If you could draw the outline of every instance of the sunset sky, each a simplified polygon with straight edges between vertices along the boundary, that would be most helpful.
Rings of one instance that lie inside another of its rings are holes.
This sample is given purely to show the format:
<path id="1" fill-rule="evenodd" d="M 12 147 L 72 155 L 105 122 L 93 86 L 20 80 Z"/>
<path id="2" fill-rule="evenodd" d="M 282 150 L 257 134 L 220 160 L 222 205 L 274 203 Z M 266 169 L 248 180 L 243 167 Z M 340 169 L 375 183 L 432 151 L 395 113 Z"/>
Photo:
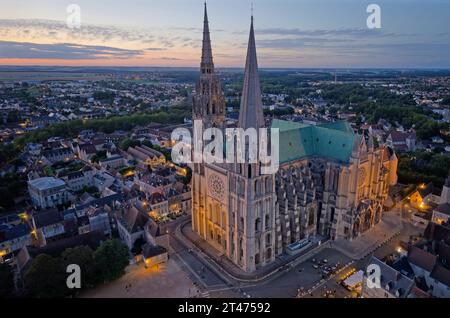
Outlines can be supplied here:
<path id="1" fill-rule="evenodd" d="M 203 13 L 203 0 L 196 0 L 0 0 L 0 65 L 73 65 L 106 66 L 199 66 Z M 254 0 L 255 28 L 260 67 L 303 67 L 344 68 L 349 67 L 450 68 L 450 1 L 446 0 L 326 0 Z M 251 10 L 251 0 L 207 0 L 215 63 L 219 67 L 243 67 Z M 382 28 L 375 30 L 366 28 L 366 8 L 371 2 L 381 6 Z M 81 7 L 81 29 L 69 29 L 66 24 L 66 7 L 73 2 Z"/>

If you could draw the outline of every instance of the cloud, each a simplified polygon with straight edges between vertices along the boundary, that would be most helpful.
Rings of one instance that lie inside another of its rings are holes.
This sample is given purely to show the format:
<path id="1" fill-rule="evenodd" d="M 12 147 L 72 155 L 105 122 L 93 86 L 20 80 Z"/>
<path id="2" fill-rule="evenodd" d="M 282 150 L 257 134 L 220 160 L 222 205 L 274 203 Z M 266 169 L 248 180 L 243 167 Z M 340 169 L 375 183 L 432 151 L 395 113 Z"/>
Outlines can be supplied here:
<path id="1" fill-rule="evenodd" d="M 47 44 L 41 44 L 26 42 L 0 41 L 0 58 L 36 59 L 62 59 L 71 60 L 94 59 L 125 59 L 142 56 L 144 52 L 141 50 L 130 50 L 105 46 L 84 45 L 69 43 Z"/>
<path id="2" fill-rule="evenodd" d="M 69 29 L 65 23 L 61 21 L 33 19 L 0 19 L 0 36 L 10 36 L 17 38 L 28 36 L 31 34 L 35 37 L 45 37 L 60 40 L 70 38 L 75 39 L 92 40 L 107 42 L 107 41 L 116 40 L 124 42 L 136 42 L 152 43 L 155 37 L 151 33 L 146 30 L 141 30 L 129 28 L 110 26 L 100 26 L 89 24 L 82 24 L 81 29 Z"/>
<path id="3" fill-rule="evenodd" d="M 173 27 L 169 29 L 173 30 L 188 31 L 189 31 L 197 33 L 201 33 L 203 32 L 203 28 L 193 27 Z M 213 33 L 225 32 L 227 30 L 222 29 L 218 29 L 210 28 L 210 32 Z"/>
<path id="4" fill-rule="evenodd" d="M 150 47 L 151 48 L 147 48 L 144 50 L 149 51 L 162 51 L 166 50 L 166 48 Z"/>
<path id="5" fill-rule="evenodd" d="M 179 61 L 183 59 L 181 59 L 172 57 L 162 57 L 157 59 L 164 60 L 175 61 Z"/>
<path id="6" fill-rule="evenodd" d="M 271 39 L 261 40 L 257 41 L 257 45 L 262 48 L 285 49 L 296 49 L 306 47 L 331 47 L 340 46 L 344 44 L 347 45 L 353 41 L 348 39 L 333 39 L 325 42 L 322 38 L 286 38 L 284 39 Z"/>
<path id="7" fill-rule="evenodd" d="M 356 28 L 327 29 L 307 30 L 303 30 L 296 28 L 292 29 L 286 28 L 267 28 L 256 31 L 259 34 L 264 35 L 287 36 L 312 37 L 336 37 L 336 36 L 348 38 L 369 38 L 378 37 L 376 38 L 413 36 L 416 34 L 401 34 L 390 32 L 386 32 L 380 29 Z"/>

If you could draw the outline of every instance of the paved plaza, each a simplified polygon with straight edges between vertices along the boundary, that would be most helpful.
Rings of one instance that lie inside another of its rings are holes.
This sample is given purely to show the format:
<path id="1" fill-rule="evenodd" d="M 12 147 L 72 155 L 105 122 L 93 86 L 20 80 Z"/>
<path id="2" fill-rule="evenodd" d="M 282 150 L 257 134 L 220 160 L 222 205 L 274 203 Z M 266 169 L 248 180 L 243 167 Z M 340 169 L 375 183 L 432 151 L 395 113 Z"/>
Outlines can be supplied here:
<path id="1" fill-rule="evenodd" d="M 403 227 L 401 216 L 398 212 L 388 212 L 384 214 L 381 222 L 371 229 L 362 234 L 357 238 L 351 241 L 342 239 L 338 239 L 332 243 L 333 248 L 335 248 L 345 254 L 349 257 L 356 260 L 361 259 L 365 257 L 376 250 L 393 237 L 397 235 L 402 231 Z"/>
<path id="2" fill-rule="evenodd" d="M 127 269 L 127 273 L 119 279 L 110 283 L 102 285 L 92 290 L 87 291 L 80 296 L 83 298 L 185 298 L 197 296 L 201 293 L 198 289 L 192 282 L 187 275 L 178 265 L 174 260 L 170 259 L 167 263 L 156 268 L 147 269 L 142 265 L 130 265 Z"/>
<path id="3" fill-rule="evenodd" d="M 332 265 L 339 263 L 344 265 L 350 261 L 350 258 L 340 252 L 330 248 L 325 248 L 299 264 L 293 267 L 288 268 L 283 272 L 268 280 L 261 283 L 240 287 L 244 292 L 252 298 L 263 298 L 267 297 L 276 298 L 292 298 L 297 296 L 298 290 L 303 287 L 306 290 L 310 289 L 322 279 L 322 274 L 320 269 L 314 268 L 314 264 L 312 260 L 320 261 L 327 260 L 327 264 Z"/>

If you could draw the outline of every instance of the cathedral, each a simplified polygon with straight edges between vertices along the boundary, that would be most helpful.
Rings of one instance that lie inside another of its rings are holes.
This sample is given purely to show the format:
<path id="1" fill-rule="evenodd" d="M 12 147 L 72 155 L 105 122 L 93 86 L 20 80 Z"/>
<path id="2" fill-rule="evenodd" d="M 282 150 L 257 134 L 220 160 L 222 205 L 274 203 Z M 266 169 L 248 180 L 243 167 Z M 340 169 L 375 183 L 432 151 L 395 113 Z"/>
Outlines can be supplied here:
<path id="1" fill-rule="evenodd" d="M 336 122 L 320 124 L 315 126 L 273 119 L 270 127 L 279 129 L 279 154 L 280 168 L 275 175 L 262 175 L 260 163 L 242 164 L 218 164 L 196 163 L 192 164 L 192 227 L 197 234 L 244 271 L 252 272 L 272 262 L 290 247 L 303 240 L 318 236 L 330 239 L 353 239 L 380 222 L 390 186 L 397 183 L 397 157 L 389 147 L 376 147 L 372 139 L 356 134 L 347 122 Z M 225 101 L 220 82 L 214 66 L 206 5 L 205 3 L 203 38 L 200 76 L 193 98 L 193 120 L 202 120 L 205 128 L 226 129 Z M 238 127 L 242 129 L 267 127 L 263 112 L 253 21 L 253 16 L 251 20 Z"/>

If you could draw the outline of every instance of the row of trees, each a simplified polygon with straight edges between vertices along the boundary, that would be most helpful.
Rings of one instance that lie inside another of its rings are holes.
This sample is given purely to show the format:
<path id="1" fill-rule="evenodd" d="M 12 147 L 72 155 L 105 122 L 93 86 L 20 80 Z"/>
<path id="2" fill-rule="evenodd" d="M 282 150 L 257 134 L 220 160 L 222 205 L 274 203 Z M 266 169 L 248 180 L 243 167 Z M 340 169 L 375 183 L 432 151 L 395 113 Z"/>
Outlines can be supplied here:
<path id="1" fill-rule="evenodd" d="M 22 176 L 18 176 L 14 174 L 8 174 L 0 178 L 0 214 L 7 210 L 15 207 L 15 203 L 14 198 L 19 197 L 25 194 L 27 187 L 26 179 Z"/>
<path id="2" fill-rule="evenodd" d="M 434 185 L 438 187 L 442 187 L 450 170 L 450 158 L 444 154 L 425 152 L 427 151 L 418 151 L 413 153 L 399 154 L 398 173 L 399 183 L 408 184 L 412 183 L 415 184 L 433 182 Z"/>
<path id="3" fill-rule="evenodd" d="M 100 119 L 88 120 L 77 120 L 51 125 L 47 127 L 30 132 L 21 137 L 15 139 L 15 144 L 22 146 L 29 142 L 42 142 L 53 136 L 66 137 L 64 138 L 75 137 L 83 130 L 92 130 L 100 132 L 109 133 L 119 130 L 129 131 L 139 125 L 143 126 L 151 123 L 174 124 L 183 123 L 184 118 L 190 114 L 190 109 L 183 107 L 173 107 L 169 108 L 161 108 L 160 110 L 143 113 L 138 113 L 128 116 L 112 117 Z"/>
<path id="4" fill-rule="evenodd" d="M 129 254 L 128 249 L 120 240 L 109 240 L 104 242 L 94 251 L 90 247 L 82 246 L 67 249 L 58 257 L 53 257 L 46 254 L 40 254 L 33 260 L 31 265 L 24 277 L 25 288 L 30 296 L 40 298 L 54 298 L 74 296 L 81 290 L 78 289 L 68 289 L 66 281 L 70 273 L 66 273 L 67 265 L 74 264 L 80 266 L 81 272 L 81 289 L 88 289 L 100 284 L 112 281 L 122 276 L 129 263 Z"/>
<path id="5" fill-rule="evenodd" d="M 336 86 L 324 86 L 322 95 L 325 100 L 352 108 L 357 114 L 365 116 L 368 122 L 372 123 L 376 123 L 379 119 L 384 118 L 393 124 L 398 123 L 408 129 L 412 127 L 416 129 L 418 137 L 422 139 L 428 139 L 434 136 L 439 136 L 442 129 L 448 129 L 448 123 L 440 123 L 437 121 L 441 116 L 422 106 L 417 106 L 411 95 L 398 95 L 391 93 L 387 88 L 370 88 L 364 87 L 358 84 L 347 84 Z"/>

